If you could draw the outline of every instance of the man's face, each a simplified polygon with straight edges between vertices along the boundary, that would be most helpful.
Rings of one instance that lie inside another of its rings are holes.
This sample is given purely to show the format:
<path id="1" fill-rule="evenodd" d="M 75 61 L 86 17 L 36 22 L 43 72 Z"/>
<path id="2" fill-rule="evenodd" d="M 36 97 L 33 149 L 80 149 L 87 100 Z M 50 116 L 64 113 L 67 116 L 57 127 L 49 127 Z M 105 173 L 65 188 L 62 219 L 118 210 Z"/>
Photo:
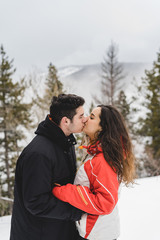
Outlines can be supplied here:
<path id="1" fill-rule="evenodd" d="M 68 126 L 68 129 L 70 133 L 78 133 L 82 132 L 82 131 L 84 127 L 85 123 L 88 119 L 87 117 L 84 117 L 84 110 L 82 106 L 81 106 L 76 109 L 76 113 L 73 118 L 71 122 L 71 119 L 70 122 Z"/>

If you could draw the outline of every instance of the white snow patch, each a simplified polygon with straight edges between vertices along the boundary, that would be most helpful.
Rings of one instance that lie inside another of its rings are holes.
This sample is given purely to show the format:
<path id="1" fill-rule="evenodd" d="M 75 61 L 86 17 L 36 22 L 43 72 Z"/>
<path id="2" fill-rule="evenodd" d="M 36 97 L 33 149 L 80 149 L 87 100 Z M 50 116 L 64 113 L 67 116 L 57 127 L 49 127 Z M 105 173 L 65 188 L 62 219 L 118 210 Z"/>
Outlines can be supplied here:
<path id="1" fill-rule="evenodd" d="M 74 73 L 78 72 L 79 71 L 83 68 L 82 67 L 74 66 L 70 66 L 68 67 L 64 67 L 59 69 L 58 74 L 61 78 L 63 78 L 73 74 Z"/>
<path id="2" fill-rule="evenodd" d="M 11 216 L 3 216 L 5 217 L 0 217 L 0 239 L 3 240 L 8 240 L 10 235 L 10 228 Z"/>

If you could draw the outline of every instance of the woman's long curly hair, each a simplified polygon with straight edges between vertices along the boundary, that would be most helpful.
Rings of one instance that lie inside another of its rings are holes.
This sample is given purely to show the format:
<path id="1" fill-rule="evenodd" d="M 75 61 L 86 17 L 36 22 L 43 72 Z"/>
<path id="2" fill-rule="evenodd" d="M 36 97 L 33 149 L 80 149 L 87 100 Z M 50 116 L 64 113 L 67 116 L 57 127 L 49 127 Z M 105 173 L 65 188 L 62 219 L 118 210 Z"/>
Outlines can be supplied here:
<path id="1" fill-rule="evenodd" d="M 108 163 L 117 174 L 120 182 L 124 182 L 127 185 L 134 182 L 135 176 L 135 159 L 134 155 L 132 151 L 132 147 L 129 135 L 123 119 L 121 115 L 117 109 L 112 106 L 108 105 L 99 105 L 97 106 L 101 108 L 100 121 L 100 125 L 103 129 L 98 133 L 98 137 L 96 138 L 101 144 L 103 152 L 105 158 Z"/>

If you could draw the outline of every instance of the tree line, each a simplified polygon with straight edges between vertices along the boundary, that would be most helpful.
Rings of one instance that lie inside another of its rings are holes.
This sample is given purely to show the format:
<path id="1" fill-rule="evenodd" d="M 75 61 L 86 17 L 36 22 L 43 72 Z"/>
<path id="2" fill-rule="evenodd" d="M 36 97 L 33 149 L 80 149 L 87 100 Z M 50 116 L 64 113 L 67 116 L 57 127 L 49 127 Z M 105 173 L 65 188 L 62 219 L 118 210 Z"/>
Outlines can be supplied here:
<path id="1" fill-rule="evenodd" d="M 10 214 L 12 208 L 12 204 L 14 184 L 14 175 L 16 162 L 20 153 L 24 147 L 22 143 L 26 136 L 26 131 L 31 131 L 35 127 L 33 115 L 40 119 L 40 115 L 44 115 L 48 113 L 51 99 L 53 95 L 57 95 L 65 92 L 63 85 L 58 76 L 58 72 L 55 66 L 51 63 L 49 63 L 47 76 L 45 79 L 45 85 L 43 94 L 39 92 L 37 88 L 34 88 L 33 79 L 28 83 L 24 77 L 15 83 L 13 76 L 16 70 L 13 65 L 13 60 L 9 60 L 2 44 L 0 50 L 0 216 Z M 146 109 L 146 113 L 144 117 L 133 120 L 135 115 L 139 111 L 134 103 L 139 99 L 133 95 L 132 99 L 128 99 L 122 86 L 122 80 L 125 76 L 123 72 L 123 65 L 118 62 L 118 48 L 115 43 L 111 43 L 106 53 L 101 65 L 102 75 L 100 79 L 101 91 L 101 100 L 94 96 L 94 102 L 97 103 L 108 104 L 117 107 L 123 116 L 134 142 L 143 141 L 144 145 L 144 156 L 137 158 L 137 177 L 160 175 L 160 52 L 157 53 L 157 58 L 151 70 L 145 70 L 145 75 L 140 86 L 137 86 L 137 93 L 144 96 L 143 101 L 141 105 Z M 26 92 L 29 86 L 33 86 L 34 95 L 28 100 L 26 97 Z M 78 141 L 82 140 L 78 136 Z M 94 105 L 92 102 L 92 108 Z"/>

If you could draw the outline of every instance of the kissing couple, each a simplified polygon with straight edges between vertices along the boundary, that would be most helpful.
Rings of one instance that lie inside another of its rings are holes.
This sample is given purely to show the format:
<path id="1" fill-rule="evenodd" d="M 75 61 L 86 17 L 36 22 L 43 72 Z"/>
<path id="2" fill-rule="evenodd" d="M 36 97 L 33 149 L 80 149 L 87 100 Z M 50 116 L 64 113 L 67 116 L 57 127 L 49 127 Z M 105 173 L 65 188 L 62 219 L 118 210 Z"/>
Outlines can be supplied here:
<path id="1" fill-rule="evenodd" d="M 85 117 L 83 105 L 85 101 L 82 97 L 72 94 L 60 94 L 58 97 L 54 96 L 50 106 L 50 111 L 45 120 L 40 123 L 35 133 L 36 135 L 30 143 L 23 150 L 17 161 L 15 176 L 14 201 L 11 226 L 10 240 L 80 240 L 84 239 L 95 240 L 114 240 L 118 238 L 120 233 L 118 208 L 117 207 L 121 183 L 128 184 L 133 182 L 135 175 L 135 159 L 133 154 L 131 141 L 123 118 L 118 110 L 114 107 L 110 105 L 99 105 L 91 111 L 90 116 Z M 87 138 L 87 142 L 79 147 L 85 152 L 85 156 L 81 161 L 81 165 L 77 171 L 75 148 L 76 140 L 73 134 L 83 132 Z"/>

